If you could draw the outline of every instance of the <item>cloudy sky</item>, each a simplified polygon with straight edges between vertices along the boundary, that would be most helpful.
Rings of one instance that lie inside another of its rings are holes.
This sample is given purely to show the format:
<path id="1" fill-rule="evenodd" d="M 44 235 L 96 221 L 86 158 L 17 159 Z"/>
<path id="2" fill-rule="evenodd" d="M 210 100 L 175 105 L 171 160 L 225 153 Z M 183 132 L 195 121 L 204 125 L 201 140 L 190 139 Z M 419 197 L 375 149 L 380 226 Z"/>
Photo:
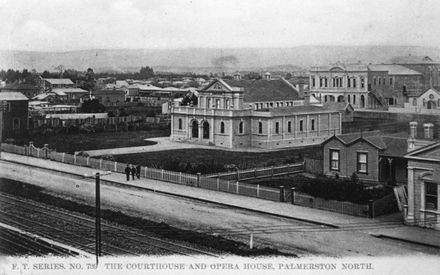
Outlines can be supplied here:
<path id="1" fill-rule="evenodd" d="M 156 48 L 231 47 L 283 47 L 303 45 L 403 45 L 440 46 L 440 5 L 438 0 L 302 0 L 79 0 L 72 1 L 61 0 L 0 0 L 0 49 L 58 51 L 64 51 L 97 48 Z"/>

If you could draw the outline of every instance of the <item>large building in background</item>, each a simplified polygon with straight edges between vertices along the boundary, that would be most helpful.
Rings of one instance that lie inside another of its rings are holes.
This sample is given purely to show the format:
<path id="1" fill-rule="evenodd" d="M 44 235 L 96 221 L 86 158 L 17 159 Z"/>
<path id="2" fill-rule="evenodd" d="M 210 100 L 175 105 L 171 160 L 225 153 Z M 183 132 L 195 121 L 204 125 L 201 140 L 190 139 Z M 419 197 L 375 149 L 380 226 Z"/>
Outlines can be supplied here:
<path id="1" fill-rule="evenodd" d="M 251 147 L 272 149 L 303 145 L 319 144 L 329 136 L 341 133 L 342 111 L 336 108 L 326 106 L 310 105 L 307 93 L 301 98 L 298 90 L 285 80 L 271 80 L 267 78 L 263 80 L 228 80 L 217 79 L 198 92 L 198 104 L 194 106 L 173 106 L 171 110 L 171 139 L 175 141 L 192 142 L 230 148 L 242 148 Z"/>

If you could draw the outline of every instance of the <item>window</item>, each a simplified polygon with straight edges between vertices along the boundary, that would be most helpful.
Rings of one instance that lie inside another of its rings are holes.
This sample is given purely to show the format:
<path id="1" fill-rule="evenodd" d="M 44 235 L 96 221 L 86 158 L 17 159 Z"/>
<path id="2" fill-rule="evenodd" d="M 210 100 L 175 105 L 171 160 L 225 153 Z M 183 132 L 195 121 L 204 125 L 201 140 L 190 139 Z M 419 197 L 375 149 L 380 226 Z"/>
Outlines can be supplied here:
<path id="1" fill-rule="evenodd" d="M 228 99 L 226 99 L 225 102 L 226 107 L 224 108 L 229 109 L 230 107 L 230 100 Z"/>
<path id="2" fill-rule="evenodd" d="M 314 131 L 315 129 L 315 119 L 311 119 L 311 131 Z"/>
<path id="3" fill-rule="evenodd" d="M 353 95 L 353 104 L 356 104 L 356 95 Z"/>
<path id="4" fill-rule="evenodd" d="M 216 99 L 215 103 L 216 101 L 216 105 L 215 105 L 217 109 L 220 108 L 220 100 L 218 99 Z"/>
<path id="5" fill-rule="evenodd" d="M 303 130 L 303 120 L 300 120 L 299 123 L 299 131 L 302 132 Z"/>
<path id="6" fill-rule="evenodd" d="M 276 122 L 275 125 L 275 133 L 278 134 L 279 134 L 279 122 Z"/>
<path id="7" fill-rule="evenodd" d="M 328 82 L 327 78 L 324 78 L 324 81 L 325 85 L 323 86 L 328 87 Z"/>
<path id="8" fill-rule="evenodd" d="M 182 120 L 183 119 L 179 118 L 178 123 L 178 129 L 181 130 L 182 128 Z"/>
<path id="9" fill-rule="evenodd" d="M 393 84 L 393 79 L 391 76 L 389 79 L 389 85 L 392 86 Z"/>
<path id="10" fill-rule="evenodd" d="M 20 119 L 18 118 L 14 118 L 13 121 L 13 130 L 19 130 L 20 128 Z"/>
<path id="11" fill-rule="evenodd" d="M 425 185 L 425 209 L 432 210 L 438 210 L 438 187 L 436 183 L 428 182 L 426 182 Z"/>
<path id="12" fill-rule="evenodd" d="M 364 88 L 365 84 L 365 82 L 364 78 L 361 78 L 361 88 Z"/>
<path id="13" fill-rule="evenodd" d="M 351 103 L 351 98 L 349 94 L 348 97 L 348 103 Z"/>
<path id="14" fill-rule="evenodd" d="M 225 125 L 223 121 L 220 123 L 220 133 L 225 133 Z"/>
<path id="15" fill-rule="evenodd" d="M 243 122 L 242 120 L 239 124 L 239 133 L 242 134 L 244 130 L 243 123 Z"/>
<path id="16" fill-rule="evenodd" d="M 329 153 L 330 159 L 330 165 L 329 169 L 332 171 L 339 171 L 340 169 L 340 154 L 339 150 L 336 150 L 330 149 L 330 155 Z"/>
<path id="17" fill-rule="evenodd" d="M 209 98 L 208 97 L 207 104 L 206 108 L 211 108 L 211 99 Z"/>
<path id="18" fill-rule="evenodd" d="M 356 80 L 354 77 L 353 82 L 353 88 L 356 88 Z"/>
<path id="19" fill-rule="evenodd" d="M 322 78 L 319 78 L 319 87 L 322 87 Z"/>
<path id="20" fill-rule="evenodd" d="M 313 76 L 312 81 L 312 87 L 315 87 L 315 79 Z"/>
<path id="21" fill-rule="evenodd" d="M 261 134 L 263 133 L 263 126 L 262 122 L 259 122 L 258 127 L 259 127 L 258 131 L 260 135 Z"/>
<path id="22" fill-rule="evenodd" d="M 368 170 L 367 163 L 368 158 L 368 154 L 367 153 L 363 153 L 359 152 L 357 154 L 357 171 L 358 173 L 362 173 L 367 174 Z"/>
<path id="23" fill-rule="evenodd" d="M 373 81 L 373 85 L 376 85 L 376 78 L 374 76 Z"/>
<path id="24" fill-rule="evenodd" d="M 347 79 L 347 83 L 349 89 L 351 86 L 351 80 L 348 76 Z"/>
<path id="25" fill-rule="evenodd" d="M 291 121 L 288 121 L 287 128 L 288 133 L 291 133 L 291 125 L 292 125 Z"/>
<path id="26" fill-rule="evenodd" d="M 416 106 L 417 106 L 417 99 L 415 98 L 414 97 L 412 102 L 413 104 L 411 105 Z"/>

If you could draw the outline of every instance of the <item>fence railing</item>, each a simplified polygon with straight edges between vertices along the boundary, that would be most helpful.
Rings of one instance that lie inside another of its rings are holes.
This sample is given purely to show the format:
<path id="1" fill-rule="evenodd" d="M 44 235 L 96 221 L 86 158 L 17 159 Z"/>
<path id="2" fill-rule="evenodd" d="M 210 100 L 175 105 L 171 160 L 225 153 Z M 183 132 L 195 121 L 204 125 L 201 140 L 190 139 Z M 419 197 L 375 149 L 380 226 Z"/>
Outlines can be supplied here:
<path id="1" fill-rule="evenodd" d="M 225 180 L 230 180 L 243 181 L 252 179 L 263 178 L 298 173 L 304 172 L 304 163 L 289 164 L 278 166 L 274 166 L 262 168 L 258 168 L 243 170 L 238 170 L 230 172 L 225 172 L 212 174 L 204 175 L 204 177 L 211 178 L 219 178 Z"/>
<path id="2" fill-rule="evenodd" d="M 184 185 L 236 194 L 250 197 L 254 197 L 279 202 L 285 202 L 293 204 L 356 216 L 367 217 L 373 218 L 383 214 L 390 213 L 389 210 L 393 201 L 393 194 L 367 204 L 357 204 L 344 201 L 329 200 L 315 197 L 295 191 L 294 188 L 287 190 L 282 186 L 276 188 L 244 183 L 234 180 L 226 180 L 219 177 L 208 176 L 203 176 L 199 173 L 196 175 L 179 172 L 170 171 L 148 167 L 141 167 L 140 173 L 140 177 L 164 181 Z M 104 171 L 110 171 L 120 173 L 125 173 L 126 164 L 108 160 L 86 157 L 59 152 L 49 149 L 47 144 L 42 148 L 37 148 L 31 143 L 27 146 L 20 146 L 2 143 L 1 150 L 6 152 L 59 162 L 98 169 Z M 302 164 L 271 168 L 257 169 L 257 175 L 288 173 L 299 171 L 304 166 Z"/>

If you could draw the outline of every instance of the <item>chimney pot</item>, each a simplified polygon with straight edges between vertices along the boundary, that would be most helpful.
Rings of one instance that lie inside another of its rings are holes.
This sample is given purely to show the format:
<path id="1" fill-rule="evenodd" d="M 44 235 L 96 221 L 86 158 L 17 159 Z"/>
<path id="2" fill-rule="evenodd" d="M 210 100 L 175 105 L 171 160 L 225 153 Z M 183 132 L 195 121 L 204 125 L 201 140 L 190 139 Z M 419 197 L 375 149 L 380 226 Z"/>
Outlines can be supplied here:
<path id="1" fill-rule="evenodd" d="M 415 121 L 411 121 L 413 122 L 409 122 L 410 129 L 409 136 L 411 138 L 417 138 L 417 127 L 418 123 Z"/>
<path id="2" fill-rule="evenodd" d="M 425 123 L 423 124 L 424 130 L 424 138 L 427 139 L 433 139 L 434 137 L 434 133 L 433 129 L 434 125 L 433 123 Z"/>

